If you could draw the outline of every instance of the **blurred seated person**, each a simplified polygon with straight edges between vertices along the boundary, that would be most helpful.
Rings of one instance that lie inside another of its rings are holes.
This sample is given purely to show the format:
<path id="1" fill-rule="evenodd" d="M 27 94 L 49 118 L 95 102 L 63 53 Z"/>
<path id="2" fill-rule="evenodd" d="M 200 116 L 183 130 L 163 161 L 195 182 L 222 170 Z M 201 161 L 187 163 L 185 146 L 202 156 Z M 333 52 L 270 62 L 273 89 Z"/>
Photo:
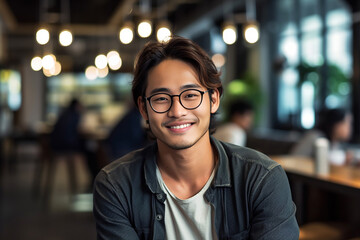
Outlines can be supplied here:
<path id="1" fill-rule="evenodd" d="M 246 132 L 250 130 L 253 122 L 254 112 L 253 105 L 249 101 L 242 99 L 238 99 L 233 101 L 230 105 L 228 116 L 229 121 L 219 126 L 213 136 L 219 140 L 241 146 L 245 146 L 246 142 Z"/>
<path id="2" fill-rule="evenodd" d="M 50 145 L 53 152 L 61 153 L 72 152 L 78 152 L 84 154 L 91 174 L 93 179 L 94 179 L 98 171 L 97 163 L 95 155 L 95 152 L 86 146 L 86 139 L 83 138 L 80 129 L 80 123 L 82 115 L 83 109 L 82 105 L 78 99 L 74 98 L 70 102 L 68 106 L 62 111 L 54 125 L 52 131 L 50 135 Z"/>
<path id="3" fill-rule="evenodd" d="M 335 108 L 337 109 L 332 109 L 326 110 L 320 114 L 319 123 L 318 121 L 317 127 L 305 133 L 299 141 L 293 148 L 290 153 L 294 155 L 298 155 L 311 157 L 315 157 L 315 141 L 319 138 L 324 137 L 328 139 L 330 144 L 329 147 L 329 159 L 330 163 L 337 165 L 341 165 L 346 164 L 350 162 L 352 157 L 351 154 L 346 152 L 343 145 L 350 139 L 352 130 L 351 124 L 352 122 L 352 115 L 344 109 Z"/>
<path id="4" fill-rule="evenodd" d="M 110 159 L 108 160 L 112 161 L 117 159 L 134 150 L 141 148 L 145 146 L 147 141 L 146 132 L 143 126 L 141 114 L 134 105 L 120 120 L 114 127 L 109 134 L 106 140 L 107 151 Z"/>
<path id="5" fill-rule="evenodd" d="M 82 107 L 80 103 L 77 99 L 73 99 L 67 107 L 62 111 L 54 125 L 53 129 L 51 133 L 51 147 L 55 150 L 60 151 L 79 150 L 82 144 L 82 140 L 79 132 L 79 128 L 81 117 L 82 111 Z"/>

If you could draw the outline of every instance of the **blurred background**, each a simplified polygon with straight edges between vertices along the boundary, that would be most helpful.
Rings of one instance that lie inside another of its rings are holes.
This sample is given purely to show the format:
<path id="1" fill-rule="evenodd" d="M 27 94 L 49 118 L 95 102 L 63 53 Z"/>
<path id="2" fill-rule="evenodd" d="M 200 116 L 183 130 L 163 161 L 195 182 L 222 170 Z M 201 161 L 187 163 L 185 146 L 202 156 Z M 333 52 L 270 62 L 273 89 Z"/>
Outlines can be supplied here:
<path id="1" fill-rule="evenodd" d="M 351 135 L 346 141 L 345 148 L 357 153 L 360 145 L 360 2 L 355 0 L 98 0 L 34 0 L 0 0 L 0 216 L 0 239 L 59 239 L 96 239 L 95 227 L 92 215 L 91 182 L 98 169 L 134 148 L 145 145 L 151 140 L 141 137 L 146 131 L 137 133 L 138 138 L 129 140 L 129 136 L 134 135 L 130 129 L 137 129 L 144 124 L 135 115 L 125 118 L 132 109 L 131 84 L 135 57 L 141 47 L 148 41 L 165 41 L 172 34 L 190 38 L 204 48 L 222 73 L 221 78 L 226 90 L 218 116 L 220 122 L 227 120 L 227 106 L 235 99 L 246 99 L 252 103 L 254 111 L 253 127 L 248 131 L 246 145 L 272 156 L 291 154 L 291 150 L 306 132 L 317 127 L 320 121 L 320 113 L 327 109 L 342 108 L 351 115 Z M 79 120 L 69 120 L 68 124 L 80 130 L 76 136 L 68 135 L 64 138 L 77 138 L 77 142 L 69 147 L 59 147 L 52 141 L 59 117 L 69 112 L 69 103 L 75 99 L 80 103 Z M 304 214 L 313 211 L 306 208 L 298 218 L 301 225 L 313 222 L 342 222 L 347 226 L 359 223 L 360 212 L 355 216 L 340 214 L 327 214 L 335 203 L 331 202 L 328 209 L 316 214 Z M 343 199 L 360 200 L 360 175 L 357 171 L 353 175 L 356 187 L 338 202 L 339 206 L 344 206 Z M 120 146 L 135 142 L 120 153 L 113 149 L 116 142 Z M 356 169 L 360 156 L 355 154 L 349 167 Z M 127 141 L 118 139 L 114 141 L 114 136 L 127 136 Z M 296 196 L 307 197 L 307 192 L 298 192 Z M 129 125 L 136 118 L 138 126 Z"/>

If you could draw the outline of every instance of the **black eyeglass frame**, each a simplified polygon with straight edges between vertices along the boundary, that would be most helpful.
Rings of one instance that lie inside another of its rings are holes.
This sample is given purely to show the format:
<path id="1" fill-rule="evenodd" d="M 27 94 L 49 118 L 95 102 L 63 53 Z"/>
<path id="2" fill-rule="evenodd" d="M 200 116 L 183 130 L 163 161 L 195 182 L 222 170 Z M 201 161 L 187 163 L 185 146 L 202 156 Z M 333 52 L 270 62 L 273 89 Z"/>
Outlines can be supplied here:
<path id="1" fill-rule="evenodd" d="M 173 104 L 173 97 L 177 97 L 179 98 L 179 102 L 183 108 L 187 109 L 188 110 L 193 110 L 199 107 L 202 103 L 203 99 L 203 95 L 207 92 L 211 92 L 211 90 L 203 91 L 196 89 L 187 89 L 181 92 L 181 93 L 177 95 L 173 95 L 166 93 L 156 93 L 148 97 L 144 97 L 149 103 L 150 106 L 153 111 L 157 113 L 164 113 L 168 112 L 171 108 Z M 200 102 L 196 107 L 190 108 L 185 107 L 182 102 L 180 96 L 185 92 L 191 90 L 196 91 L 200 93 L 201 94 L 201 98 Z M 155 110 L 152 105 L 150 100 L 152 99 L 150 98 L 160 94 L 164 94 L 169 96 L 171 100 L 170 106 L 169 107 L 166 111 L 162 111 L 160 112 Z"/>

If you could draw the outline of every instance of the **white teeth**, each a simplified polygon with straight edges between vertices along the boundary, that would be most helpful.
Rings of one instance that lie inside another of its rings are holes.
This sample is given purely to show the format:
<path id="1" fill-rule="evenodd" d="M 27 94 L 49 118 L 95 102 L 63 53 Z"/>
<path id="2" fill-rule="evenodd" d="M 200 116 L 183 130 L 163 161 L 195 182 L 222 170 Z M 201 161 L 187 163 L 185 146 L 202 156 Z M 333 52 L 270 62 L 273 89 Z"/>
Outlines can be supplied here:
<path id="1" fill-rule="evenodd" d="M 184 124 L 176 126 L 172 126 L 169 128 L 175 129 L 179 129 L 188 127 L 192 124 Z"/>

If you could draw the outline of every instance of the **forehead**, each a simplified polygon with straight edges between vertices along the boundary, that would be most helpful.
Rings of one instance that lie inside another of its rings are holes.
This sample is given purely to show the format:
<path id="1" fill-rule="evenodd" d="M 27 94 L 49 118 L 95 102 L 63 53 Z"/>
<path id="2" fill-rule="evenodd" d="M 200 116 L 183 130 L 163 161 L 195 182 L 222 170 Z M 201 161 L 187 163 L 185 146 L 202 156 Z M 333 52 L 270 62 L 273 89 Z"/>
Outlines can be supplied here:
<path id="1" fill-rule="evenodd" d="M 194 68 L 194 67 L 187 63 L 183 61 L 176 59 L 166 59 L 156 66 L 149 71 L 148 76 L 148 80 L 146 92 L 147 93 L 151 92 L 154 89 L 162 88 L 171 91 L 176 91 L 180 89 L 184 86 L 197 86 L 201 89 L 201 83 L 200 83 L 198 74 Z"/>

